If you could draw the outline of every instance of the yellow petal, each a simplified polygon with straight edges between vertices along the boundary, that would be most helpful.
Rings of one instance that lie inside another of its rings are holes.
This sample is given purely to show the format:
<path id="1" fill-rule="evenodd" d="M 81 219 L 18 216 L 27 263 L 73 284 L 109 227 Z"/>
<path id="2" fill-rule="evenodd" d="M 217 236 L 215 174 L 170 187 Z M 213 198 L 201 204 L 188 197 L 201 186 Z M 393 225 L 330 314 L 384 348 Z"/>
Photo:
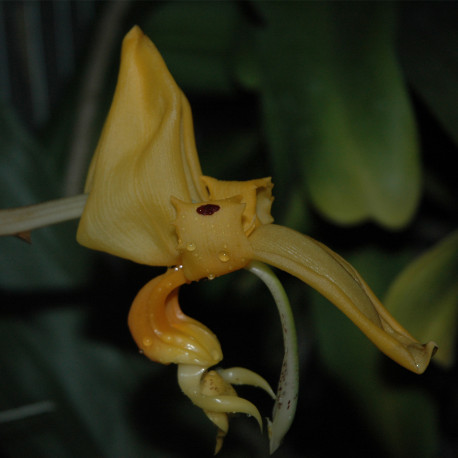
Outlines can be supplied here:
<path id="1" fill-rule="evenodd" d="M 138 27 L 134 27 L 124 38 L 118 81 L 111 108 L 90 167 L 86 187 L 89 197 L 78 230 L 77 238 L 80 243 L 90 248 L 107 252 L 140 263 L 152 265 L 175 265 L 178 257 L 174 227 L 170 224 L 175 218 L 175 210 L 170 201 L 171 194 L 185 201 L 206 199 L 206 192 L 200 180 L 201 171 L 195 147 L 191 111 L 187 100 L 173 79 L 157 49 Z"/>
<path id="2" fill-rule="evenodd" d="M 134 339 L 142 353 L 152 360 L 165 364 L 175 363 L 196 365 L 205 368 L 218 363 L 222 358 L 222 352 L 217 338 L 209 329 L 199 322 L 185 315 L 179 307 L 178 298 L 179 287 L 187 282 L 182 269 L 174 268 L 151 281 L 140 290 L 133 303 L 129 313 L 128 322 L 129 328 Z"/>
<path id="3" fill-rule="evenodd" d="M 389 314 L 355 269 L 342 258 L 324 245 L 304 235 L 285 227 L 274 225 L 267 225 L 257 228 L 249 239 L 254 251 L 254 259 L 270 264 L 295 276 L 313 287 L 335 305 L 384 353 L 399 364 L 416 373 L 423 373 L 437 347 L 433 342 L 423 345 L 415 339 Z"/>

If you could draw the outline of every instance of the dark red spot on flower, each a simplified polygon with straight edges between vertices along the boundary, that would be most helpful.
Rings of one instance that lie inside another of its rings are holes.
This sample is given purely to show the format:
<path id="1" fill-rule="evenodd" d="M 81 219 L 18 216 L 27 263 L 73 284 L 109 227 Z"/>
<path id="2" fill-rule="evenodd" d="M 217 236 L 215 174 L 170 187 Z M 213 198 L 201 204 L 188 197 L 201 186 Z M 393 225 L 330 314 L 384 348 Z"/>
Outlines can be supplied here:
<path id="1" fill-rule="evenodd" d="M 198 214 L 207 216 L 210 215 L 214 214 L 216 212 L 220 209 L 220 206 L 219 205 L 211 204 L 204 204 L 206 205 L 199 206 L 196 210 Z"/>

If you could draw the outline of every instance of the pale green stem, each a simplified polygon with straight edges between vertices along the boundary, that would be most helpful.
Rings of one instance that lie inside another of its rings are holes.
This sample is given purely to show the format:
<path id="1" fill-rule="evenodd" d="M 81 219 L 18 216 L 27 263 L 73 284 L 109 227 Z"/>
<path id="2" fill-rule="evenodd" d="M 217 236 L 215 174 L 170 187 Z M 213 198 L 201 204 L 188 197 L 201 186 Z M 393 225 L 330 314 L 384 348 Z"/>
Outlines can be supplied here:
<path id="1" fill-rule="evenodd" d="M 30 417 L 54 411 L 56 406 L 53 401 L 43 401 L 32 404 L 26 405 L 8 410 L 0 411 L 0 424 L 15 421 L 26 419 Z"/>
<path id="2" fill-rule="evenodd" d="M 0 210 L 0 236 L 21 234 L 35 229 L 78 218 L 80 217 L 83 211 L 87 198 L 87 194 L 81 194 L 76 196 L 49 201 L 34 205 Z"/>
<path id="3" fill-rule="evenodd" d="M 285 291 L 279 280 L 272 270 L 262 263 L 254 261 L 248 265 L 247 269 L 261 279 L 266 285 L 270 291 L 275 301 L 280 317 L 282 328 L 285 352 L 277 392 L 276 400 L 273 411 L 272 420 L 268 422 L 270 446 L 270 454 L 274 453 L 280 445 L 283 438 L 289 429 L 293 421 L 297 404 L 299 384 L 299 369 L 297 345 L 296 333 L 293 314 Z"/>

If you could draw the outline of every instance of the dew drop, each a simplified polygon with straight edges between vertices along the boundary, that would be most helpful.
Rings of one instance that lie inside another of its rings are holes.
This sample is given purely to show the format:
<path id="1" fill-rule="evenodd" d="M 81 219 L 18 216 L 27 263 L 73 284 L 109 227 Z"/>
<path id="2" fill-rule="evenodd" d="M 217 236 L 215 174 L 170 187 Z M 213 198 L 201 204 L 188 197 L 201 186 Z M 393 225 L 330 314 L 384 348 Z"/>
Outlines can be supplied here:
<path id="1" fill-rule="evenodd" d="M 222 262 L 228 262 L 230 260 L 230 256 L 228 252 L 226 251 L 220 251 L 218 254 L 218 259 Z"/>
<path id="2" fill-rule="evenodd" d="M 147 347 L 152 345 L 152 339 L 148 337 L 144 337 L 146 338 L 143 338 L 142 342 L 145 347 Z"/>
<path id="3" fill-rule="evenodd" d="M 214 274 L 208 274 L 208 280 L 212 280 L 216 277 L 215 276 Z"/>
<path id="4" fill-rule="evenodd" d="M 191 242 L 186 245 L 186 250 L 190 252 L 193 252 L 196 248 L 196 247 L 195 243 Z"/>

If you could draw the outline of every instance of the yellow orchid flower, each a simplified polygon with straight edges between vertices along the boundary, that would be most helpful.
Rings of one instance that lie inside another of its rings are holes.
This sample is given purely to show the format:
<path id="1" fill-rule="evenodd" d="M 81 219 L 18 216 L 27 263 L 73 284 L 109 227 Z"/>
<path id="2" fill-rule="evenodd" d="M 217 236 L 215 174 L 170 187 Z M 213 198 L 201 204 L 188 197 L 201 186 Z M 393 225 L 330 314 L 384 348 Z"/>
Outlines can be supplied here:
<path id="1" fill-rule="evenodd" d="M 118 81 L 112 104 L 89 170 L 85 191 L 89 196 L 79 224 L 77 239 L 82 245 L 143 264 L 168 267 L 164 274 L 152 280 L 139 292 L 132 305 L 128 320 L 131 333 L 141 352 L 153 361 L 178 364 L 178 380 L 183 391 L 218 427 L 217 452 L 228 429 L 227 413 L 242 412 L 251 415 L 261 424 L 259 412 L 253 404 L 237 395 L 232 385 L 249 384 L 262 388 L 275 398 L 267 382 L 258 375 L 244 368 L 208 370 L 222 360 L 222 352 L 216 336 L 202 324 L 184 315 L 179 306 L 178 292 L 181 285 L 206 278 L 211 279 L 247 267 L 262 278 L 265 273 L 257 262 L 266 263 L 289 273 L 312 286 L 339 308 L 382 352 L 407 369 L 420 374 L 425 370 L 436 347 L 434 343 L 420 344 L 389 314 L 356 271 L 343 259 L 324 245 L 291 229 L 273 224 L 271 212 L 273 186 L 270 177 L 243 182 L 218 180 L 203 175 L 196 150 L 189 103 L 169 72 L 157 49 L 138 27 L 134 27 L 124 38 Z M 281 411 L 285 386 L 280 386 L 275 407 Z M 272 452 L 282 439 L 277 437 Z M 287 421 L 293 421 L 291 412 Z"/>

